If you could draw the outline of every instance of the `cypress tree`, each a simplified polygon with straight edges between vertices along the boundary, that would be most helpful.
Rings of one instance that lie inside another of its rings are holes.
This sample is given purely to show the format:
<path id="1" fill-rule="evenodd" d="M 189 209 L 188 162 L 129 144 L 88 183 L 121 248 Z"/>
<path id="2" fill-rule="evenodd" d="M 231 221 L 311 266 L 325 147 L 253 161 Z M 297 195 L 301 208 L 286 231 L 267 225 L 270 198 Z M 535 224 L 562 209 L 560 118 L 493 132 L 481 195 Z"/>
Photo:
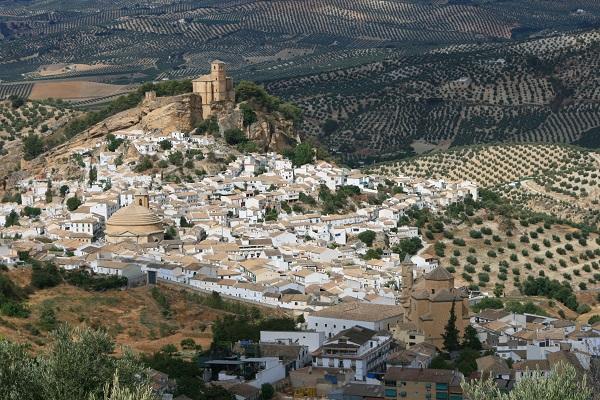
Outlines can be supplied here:
<path id="1" fill-rule="evenodd" d="M 448 322 L 445 327 L 445 331 L 442 335 L 444 342 L 443 341 L 445 351 L 450 352 L 455 351 L 460 349 L 459 338 L 459 332 L 456 326 L 455 301 L 453 301 Z"/>

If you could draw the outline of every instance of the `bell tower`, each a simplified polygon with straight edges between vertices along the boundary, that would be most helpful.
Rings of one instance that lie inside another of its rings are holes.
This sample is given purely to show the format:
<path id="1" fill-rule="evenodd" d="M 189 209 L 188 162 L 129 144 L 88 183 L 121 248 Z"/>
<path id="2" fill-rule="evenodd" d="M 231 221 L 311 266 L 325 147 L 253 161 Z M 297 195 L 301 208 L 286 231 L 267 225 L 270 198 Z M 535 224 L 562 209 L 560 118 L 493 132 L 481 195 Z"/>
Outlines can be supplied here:
<path id="1" fill-rule="evenodd" d="M 149 197 L 148 193 L 146 189 L 139 189 L 137 190 L 136 190 L 133 197 L 134 201 L 134 204 L 140 206 L 147 208 L 149 208 Z"/>
<path id="2" fill-rule="evenodd" d="M 411 298 L 413 287 L 413 264 L 408 257 L 401 263 L 401 269 L 402 285 L 400 298 L 400 302 L 404 310 L 405 319 L 409 318 L 410 314 Z"/>

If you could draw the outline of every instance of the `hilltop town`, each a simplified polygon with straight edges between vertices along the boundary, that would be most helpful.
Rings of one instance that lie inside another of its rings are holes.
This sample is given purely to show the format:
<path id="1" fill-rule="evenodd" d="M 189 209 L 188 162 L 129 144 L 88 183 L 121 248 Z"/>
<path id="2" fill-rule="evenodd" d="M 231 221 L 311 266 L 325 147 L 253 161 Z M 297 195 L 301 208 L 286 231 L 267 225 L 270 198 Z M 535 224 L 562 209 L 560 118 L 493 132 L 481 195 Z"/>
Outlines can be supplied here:
<path id="1" fill-rule="evenodd" d="M 211 351 L 198 361 L 204 380 L 221 386 L 241 400 L 263 397 L 268 385 L 297 398 L 366 399 L 429 398 L 463 399 L 462 379 L 489 375 L 501 389 L 509 390 L 536 368 L 546 373 L 565 363 L 583 375 L 600 353 L 600 318 L 591 311 L 598 301 L 600 240 L 597 232 L 537 214 L 512 214 L 508 203 L 473 179 L 424 176 L 418 166 L 391 173 L 385 169 L 353 170 L 323 158 L 317 148 L 294 134 L 294 110 L 246 83 L 236 89 L 223 61 L 213 61 L 210 73 L 192 81 L 192 92 L 170 98 L 149 90 L 137 108 L 119 113 L 45 153 L 36 152 L 5 180 L 4 195 L 0 209 L 1 262 L 11 277 L 26 269 L 60 275 L 63 282 L 90 289 L 133 291 L 148 287 L 164 315 L 172 315 L 168 300 L 182 292 L 227 313 L 195 321 L 212 327 Z M 231 323 L 232 333 L 240 320 L 249 325 L 271 314 L 288 317 L 287 329 L 260 329 L 260 337 L 225 335 L 221 324 Z M 164 370 L 153 374 L 155 392 L 169 400 L 176 391 Z M 9 308 L 1 308 L 4 318 L 28 318 L 22 297 Z M 182 336 L 164 332 L 159 343 L 176 347 Z M 476 261 L 484 246 L 489 246 L 485 263 Z M 135 332 L 120 330 L 117 336 L 134 340 Z M 561 269 L 543 266 L 560 258 Z M 191 310 L 192 304 L 186 301 L 179 308 Z M 544 236 L 546 231 L 567 236 Z M 544 251 L 535 241 L 544 239 Z"/>

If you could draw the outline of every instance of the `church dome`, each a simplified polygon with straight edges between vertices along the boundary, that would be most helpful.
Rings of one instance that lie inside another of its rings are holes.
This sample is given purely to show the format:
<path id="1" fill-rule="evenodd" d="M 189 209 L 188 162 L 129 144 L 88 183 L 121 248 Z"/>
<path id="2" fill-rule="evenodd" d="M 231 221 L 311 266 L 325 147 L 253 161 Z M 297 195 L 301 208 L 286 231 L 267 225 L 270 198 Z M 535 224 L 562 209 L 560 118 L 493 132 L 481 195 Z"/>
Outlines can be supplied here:
<path id="1" fill-rule="evenodd" d="M 134 239 L 139 242 L 148 242 L 160 237 L 163 233 L 163 227 L 161 219 L 149 209 L 134 203 L 115 212 L 107 221 L 105 233 L 109 242 L 117 242 L 127 238 Z"/>
<path id="2" fill-rule="evenodd" d="M 108 219 L 107 224 L 109 226 L 129 226 L 148 225 L 161 224 L 160 218 L 147 208 L 142 206 L 132 204 L 117 211 Z"/>

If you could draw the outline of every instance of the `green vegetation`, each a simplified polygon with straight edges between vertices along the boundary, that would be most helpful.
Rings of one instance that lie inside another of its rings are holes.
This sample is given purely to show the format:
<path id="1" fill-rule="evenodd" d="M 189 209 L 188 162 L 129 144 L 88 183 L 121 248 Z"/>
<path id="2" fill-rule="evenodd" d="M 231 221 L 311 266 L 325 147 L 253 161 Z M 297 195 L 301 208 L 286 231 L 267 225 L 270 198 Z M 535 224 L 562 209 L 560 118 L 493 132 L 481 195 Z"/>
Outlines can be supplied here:
<path id="1" fill-rule="evenodd" d="M 66 204 L 69 211 L 73 211 L 75 210 L 82 204 L 80 199 L 75 196 L 71 197 L 72 198 L 67 199 Z"/>
<path id="2" fill-rule="evenodd" d="M 299 122 L 301 115 L 301 109 L 290 103 L 285 102 L 274 96 L 268 94 L 264 88 L 253 82 L 247 81 L 241 81 L 236 88 L 236 101 L 241 102 L 245 101 L 251 104 L 252 106 L 257 107 L 267 112 L 279 111 L 285 118 Z M 246 119 L 246 113 L 244 113 L 244 119 Z"/>
<path id="3" fill-rule="evenodd" d="M 332 193 L 328 187 L 324 185 L 321 185 L 319 191 L 319 200 L 321 201 L 323 213 L 328 214 L 336 214 L 345 212 L 348 205 L 348 198 L 354 195 L 360 194 L 360 189 L 355 186 L 343 186 L 338 188 L 336 192 Z"/>
<path id="4" fill-rule="evenodd" d="M 536 400 L 540 399 L 553 400 L 589 400 L 592 394 L 592 390 L 587 384 L 585 377 L 582 379 L 580 375 L 571 364 L 563 363 L 559 363 L 553 367 L 549 374 L 545 375 L 543 371 L 534 371 L 517 382 L 512 390 L 507 393 L 499 389 L 493 379 L 464 381 L 461 385 L 466 398 L 473 400 Z"/>
<path id="5" fill-rule="evenodd" d="M 364 243 L 369 247 L 371 247 L 376 237 L 376 233 L 375 232 L 370 230 L 365 230 L 367 231 L 362 232 L 357 235 L 358 239 L 362 241 Z"/>
<path id="6" fill-rule="evenodd" d="M 150 384 L 144 367 L 131 353 L 126 352 L 119 358 L 113 358 L 114 343 L 107 333 L 86 328 L 70 328 L 62 325 L 54 334 L 49 349 L 36 356 L 29 354 L 25 346 L 15 344 L 5 340 L 0 340 L 0 399 L 53 400 L 101 398 L 115 386 L 115 381 L 120 386 L 138 394 L 148 388 Z M 130 400 L 151 399 L 136 396 Z"/>
<path id="7" fill-rule="evenodd" d="M 45 150 L 44 144 L 40 136 L 34 134 L 30 134 L 23 139 L 23 143 L 24 159 L 27 160 L 31 160 L 44 152 Z"/>
<path id="8" fill-rule="evenodd" d="M 149 368 L 163 372 L 169 375 L 170 379 L 174 379 L 176 383 L 176 389 L 175 396 L 185 395 L 193 400 L 233 400 L 234 396 L 220 386 L 212 385 L 207 385 L 201 380 L 202 372 L 196 359 L 191 360 L 187 360 L 174 354 L 173 351 L 162 351 L 142 358 L 142 362 Z"/>

